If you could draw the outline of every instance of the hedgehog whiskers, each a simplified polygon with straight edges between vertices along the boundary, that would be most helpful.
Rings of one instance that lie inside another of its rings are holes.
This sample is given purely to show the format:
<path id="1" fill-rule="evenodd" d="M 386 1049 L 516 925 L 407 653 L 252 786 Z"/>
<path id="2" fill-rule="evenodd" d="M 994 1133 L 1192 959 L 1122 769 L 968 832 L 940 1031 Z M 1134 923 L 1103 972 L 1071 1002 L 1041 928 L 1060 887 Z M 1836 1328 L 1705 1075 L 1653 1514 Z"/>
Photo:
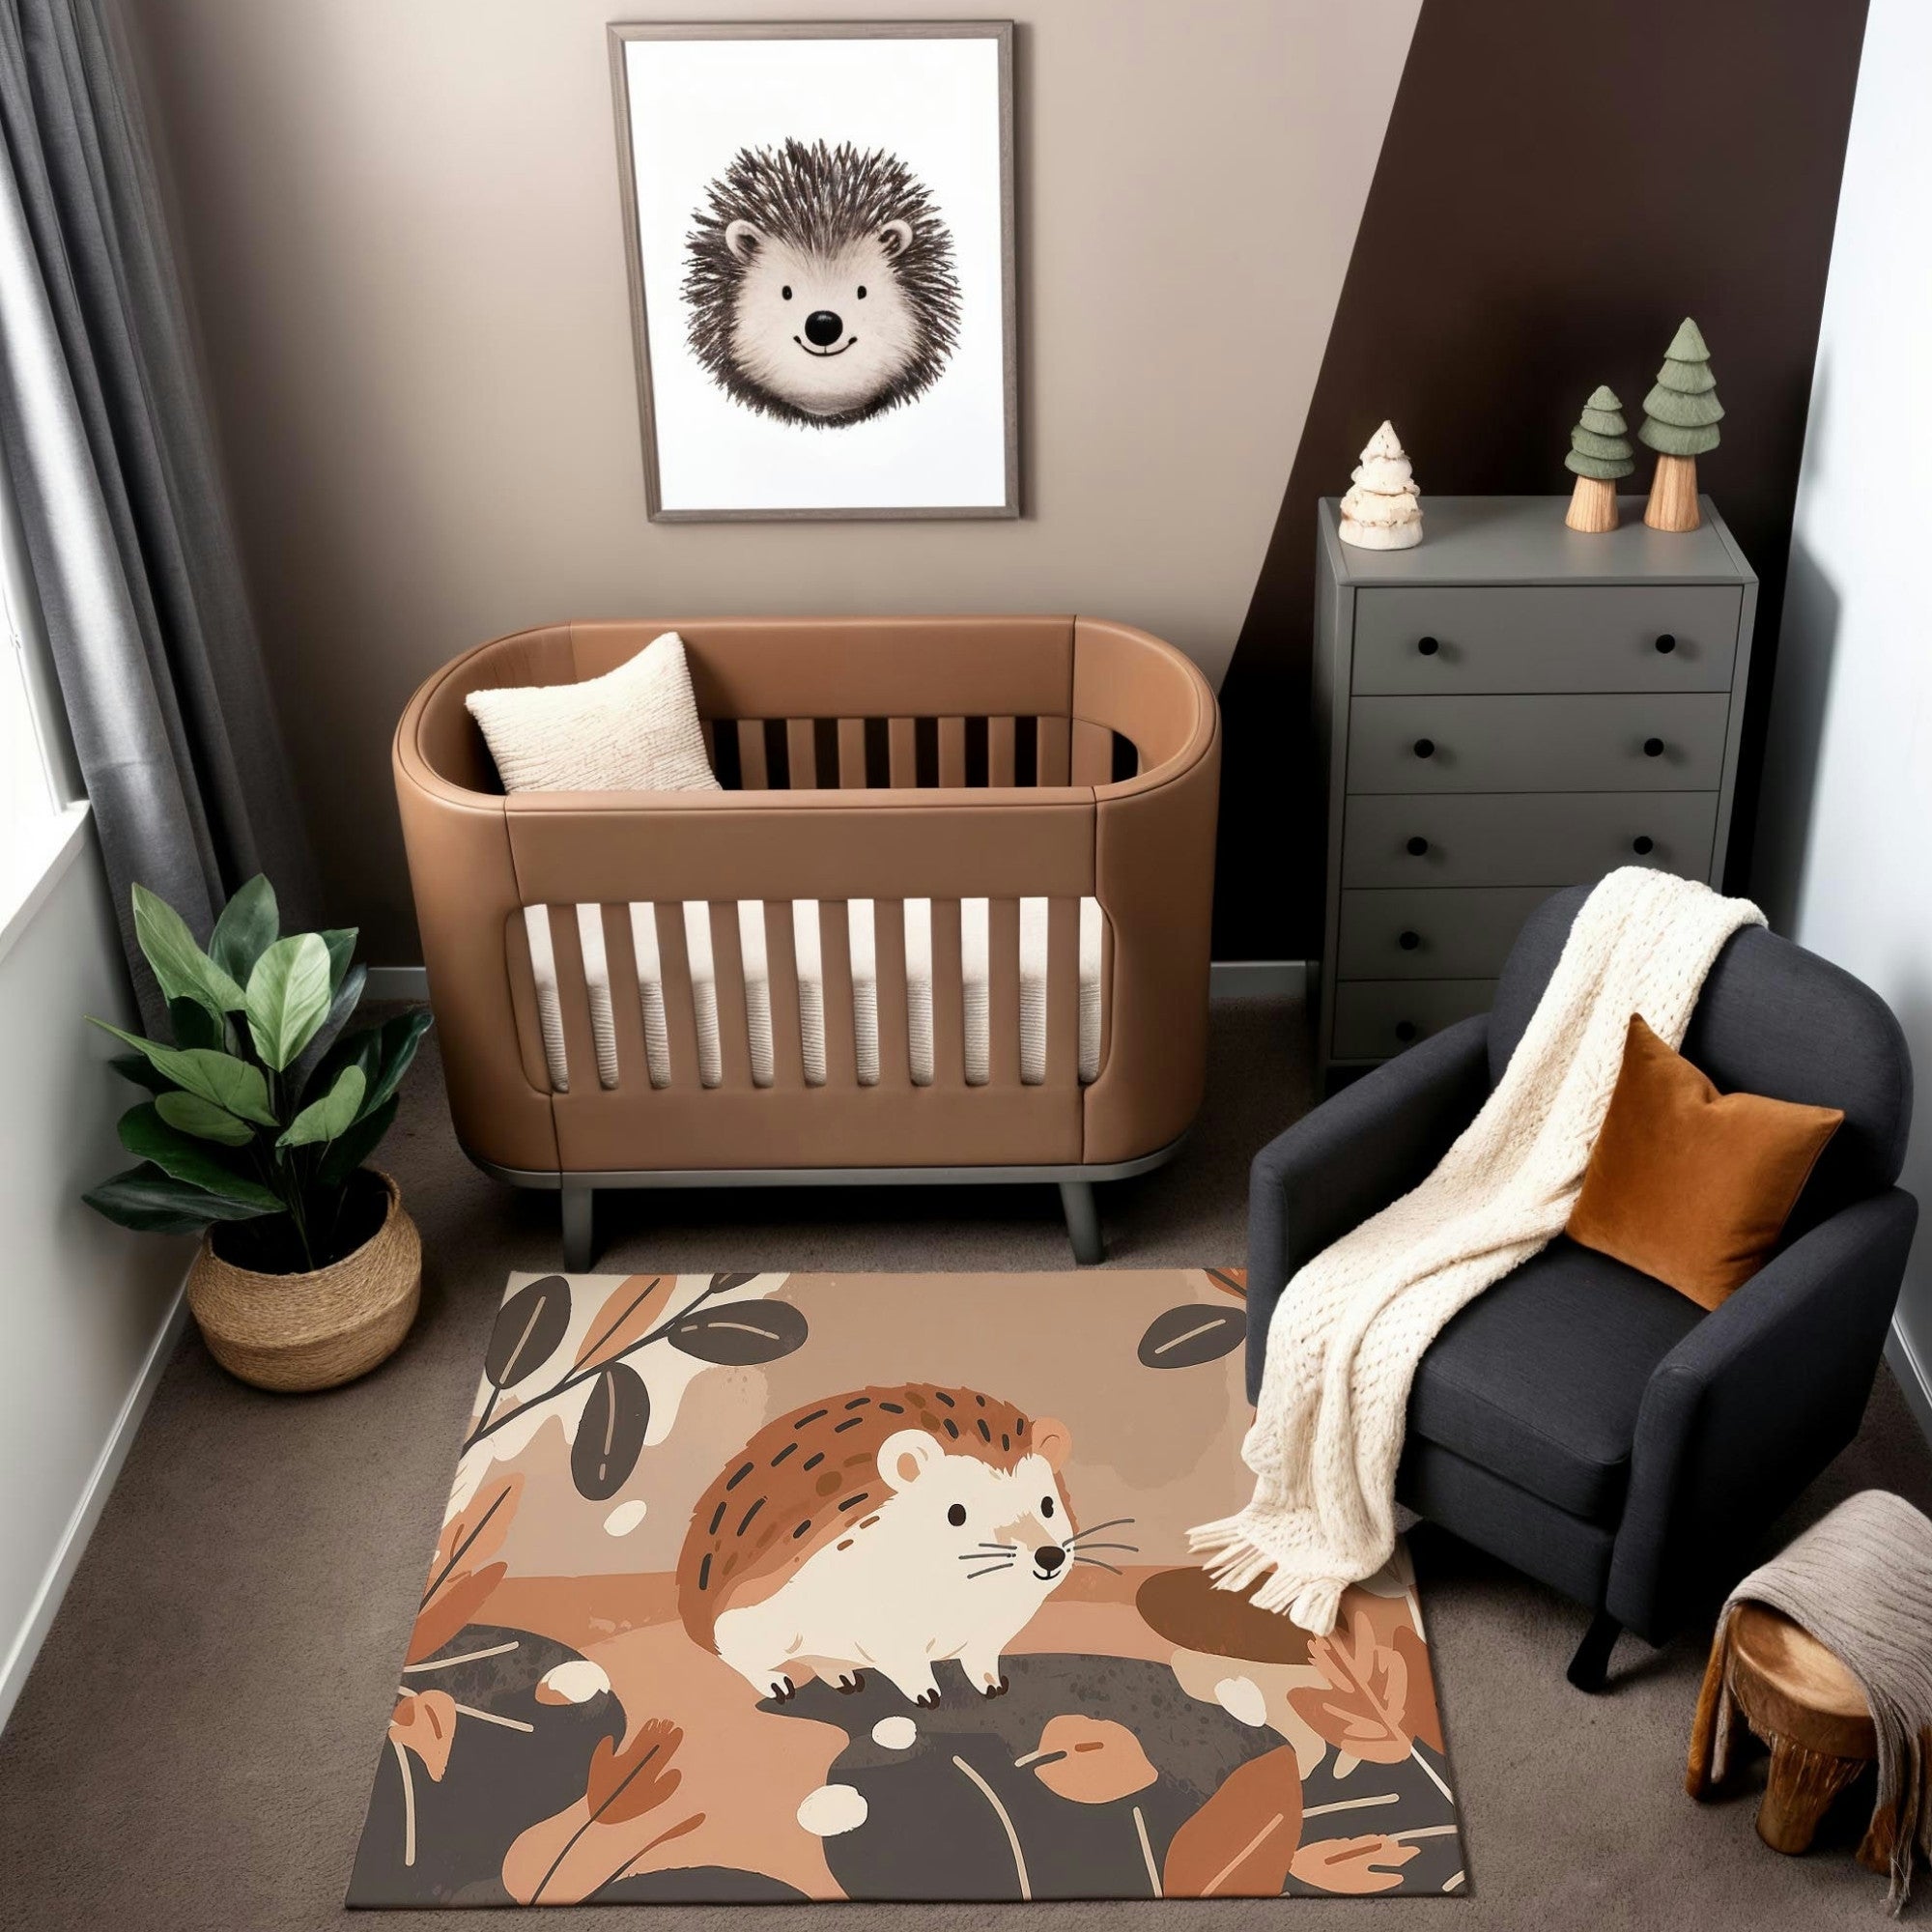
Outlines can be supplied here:
<path id="1" fill-rule="evenodd" d="M 1000 1572 L 1011 1570 L 1015 1565 L 1011 1559 L 1002 1562 L 994 1562 L 981 1569 L 965 1572 L 966 1579 L 970 1580 Z"/>
<path id="2" fill-rule="evenodd" d="M 1129 1525 L 1138 1520 L 1132 1517 L 1112 1520 L 1092 1525 L 1065 1538 L 1062 1547 L 1071 1548 L 1106 1530 Z"/>
<path id="3" fill-rule="evenodd" d="M 1107 1541 L 1107 1542 L 1085 1543 L 1078 1546 L 1074 1553 L 1078 1554 L 1093 1549 L 1103 1549 L 1138 1553 L 1141 1547 L 1127 1543 Z M 1067 1548 L 1072 1546 L 1061 1546 Z"/>
<path id="4" fill-rule="evenodd" d="M 1073 1560 L 1076 1565 L 1088 1565 L 1105 1570 L 1118 1577 L 1123 1574 L 1120 1568 L 1097 1558 L 1076 1553 Z"/>

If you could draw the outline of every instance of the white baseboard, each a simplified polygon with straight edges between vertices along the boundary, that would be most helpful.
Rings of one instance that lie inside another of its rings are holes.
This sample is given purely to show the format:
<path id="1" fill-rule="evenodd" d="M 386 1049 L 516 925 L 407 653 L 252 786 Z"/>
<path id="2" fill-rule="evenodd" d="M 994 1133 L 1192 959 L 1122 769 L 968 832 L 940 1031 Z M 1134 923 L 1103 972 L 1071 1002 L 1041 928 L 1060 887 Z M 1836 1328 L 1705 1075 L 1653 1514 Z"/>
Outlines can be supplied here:
<path id="1" fill-rule="evenodd" d="M 1921 1434 L 1932 1443 L 1932 1378 L 1899 1320 L 1895 1316 L 1888 1336 L 1885 1353 Z"/>
<path id="2" fill-rule="evenodd" d="M 1210 993 L 1217 997 L 1296 997 L 1306 992 L 1307 963 L 1297 960 L 1214 962 L 1210 969 Z M 402 965 L 368 968 L 365 996 L 371 1000 L 422 1002 L 428 999 L 426 970 L 420 966 Z"/>
<path id="3" fill-rule="evenodd" d="M 424 1002 L 428 997 L 426 969 L 419 965 L 368 967 L 365 987 L 365 997 L 372 1000 Z"/>
<path id="4" fill-rule="evenodd" d="M 185 1278 L 150 1347 L 139 1373 L 116 1417 L 25 1618 L 0 1668 L 0 1728 L 4 1728 L 56 1614 L 128 1453 L 186 1320 Z"/>
<path id="5" fill-rule="evenodd" d="M 1215 961 L 1210 968 L 1210 995 L 1214 997 L 1285 997 L 1305 995 L 1308 974 L 1305 960 L 1246 961 Z"/>

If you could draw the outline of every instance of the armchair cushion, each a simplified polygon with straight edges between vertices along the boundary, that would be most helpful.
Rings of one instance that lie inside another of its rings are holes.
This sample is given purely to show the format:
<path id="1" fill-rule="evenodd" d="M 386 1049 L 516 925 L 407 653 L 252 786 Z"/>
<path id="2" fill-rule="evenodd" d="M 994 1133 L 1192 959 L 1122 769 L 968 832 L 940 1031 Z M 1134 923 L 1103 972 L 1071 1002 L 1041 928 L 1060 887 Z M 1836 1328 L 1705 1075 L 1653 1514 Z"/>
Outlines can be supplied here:
<path id="1" fill-rule="evenodd" d="M 1507 1479 L 1510 1483 L 1577 1517 L 1614 1525 L 1623 1507 L 1639 1411 L 1653 1371 L 1703 1317 L 1699 1307 L 1662 1283 L 1561 1236 L 1451 1319 L 1423 1358 L 1409 1398 L 1409 1432 Z"/>

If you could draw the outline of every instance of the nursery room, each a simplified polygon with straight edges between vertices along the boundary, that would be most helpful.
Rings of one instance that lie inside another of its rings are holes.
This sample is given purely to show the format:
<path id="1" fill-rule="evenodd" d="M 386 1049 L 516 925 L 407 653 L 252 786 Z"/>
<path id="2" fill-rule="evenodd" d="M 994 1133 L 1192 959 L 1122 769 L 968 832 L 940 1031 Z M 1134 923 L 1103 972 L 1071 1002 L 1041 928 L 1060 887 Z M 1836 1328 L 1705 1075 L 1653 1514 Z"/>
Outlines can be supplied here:
<path id="1" fill-rule="evenodd" d="M 0 990 L 9 1401 L 0 1406 L 0 1927 L 303 1932 L 349 1923 L 790 1928 L 1378 1927 L 1407 1910 L 1488 1932 L 1862 1926 L 1932 1908 L 1932 1260 L 1917 1226 L 1932 1160 L 1913 1076 L 1932 1056 L 1932 679 L 1912 454 L 1926 439 L 1929 13 L 1914 0 L 1048 0 L 1023 15 L 801 0 L 0 0 Z"/>

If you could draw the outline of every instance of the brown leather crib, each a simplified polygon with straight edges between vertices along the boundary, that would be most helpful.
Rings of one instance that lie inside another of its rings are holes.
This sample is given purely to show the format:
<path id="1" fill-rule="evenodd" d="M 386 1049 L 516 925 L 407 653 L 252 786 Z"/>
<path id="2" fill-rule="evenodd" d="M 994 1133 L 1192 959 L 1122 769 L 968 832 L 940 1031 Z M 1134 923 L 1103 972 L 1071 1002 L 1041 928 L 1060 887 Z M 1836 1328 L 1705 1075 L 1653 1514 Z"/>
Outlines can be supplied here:
<path id="1" fill-rule="evenodd" d="M 1204 1086 L 1219 728 L 1213 693 L 1186 656 L 1154 637 L 1113 622 L 1067 616 L 577 622 L 539 628 L 480 645 L 436 672 L 410 700 L 393 746 L 400 811 L 454 1125 L 469 1157 L 498 1179 L 561 1193 L 566 1267 L 589 1266 L 596 1188 L 962 1181 L 1055 1181 L 1078 1259 L 1103 1256 L 1093 1183 L 1142 1174 L 1171 1157 L 1199 1105 Z M 464 699 L 473 690 L 600 676 L 673 628 L 682 636 L 721 792 L 504 792 Z"/>

